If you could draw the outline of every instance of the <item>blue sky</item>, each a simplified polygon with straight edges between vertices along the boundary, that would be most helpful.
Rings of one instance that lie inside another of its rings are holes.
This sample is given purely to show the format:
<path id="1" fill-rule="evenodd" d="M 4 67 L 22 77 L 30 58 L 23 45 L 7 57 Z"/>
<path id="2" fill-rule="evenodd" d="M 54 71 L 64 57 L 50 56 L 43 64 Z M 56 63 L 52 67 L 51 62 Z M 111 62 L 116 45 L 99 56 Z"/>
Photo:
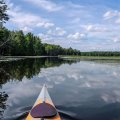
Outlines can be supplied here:
<path id="1" fill-rule="evenodd" d="M 42 40 L 43 43 L 57 44 L 62 46 L 63 47 L 70 47 L 81 50 L 82 51 L 107 50 L 114 51 L 119 50 L 120 52 L 120 0 L 6 0 L 7 4 L 8 4 L 9 8 L 8 14 L 10 15 L 10 19 L 8 23 L 7 21 L 6 27 L 12 30 L 17 30 L 22 29 L 25 33 L 30 32 L 34 33 L 34 34 L 39 36 Z"/>

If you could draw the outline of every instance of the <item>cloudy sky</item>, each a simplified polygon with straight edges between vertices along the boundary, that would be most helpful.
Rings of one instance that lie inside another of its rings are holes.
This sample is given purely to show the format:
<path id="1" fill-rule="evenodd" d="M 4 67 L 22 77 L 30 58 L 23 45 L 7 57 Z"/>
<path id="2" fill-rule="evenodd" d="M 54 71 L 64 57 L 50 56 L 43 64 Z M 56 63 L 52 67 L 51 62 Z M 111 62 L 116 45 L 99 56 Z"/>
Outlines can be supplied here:
<path id="1" fill-rule="evenodd" d="M 62 46 L 63 47 L 70 47 L 78 49 L 82 51 L 106 50 L 114 50 L 112 51 L 119 50 L 120 52 L 120 0 L 6 0 L 7 4 L 8 4 L 9 8 L 8 14 L 10 15 L 10 19 L 8 23 L 7 21 L 6 27 L 12 30 L 17 30 L 22 29 L 25 33 L 30 32 L 34 33 L 36 35 L 40 36 L 41 39 L 42 37 L 42 42 L 45 43 L 57 44 Z"/>

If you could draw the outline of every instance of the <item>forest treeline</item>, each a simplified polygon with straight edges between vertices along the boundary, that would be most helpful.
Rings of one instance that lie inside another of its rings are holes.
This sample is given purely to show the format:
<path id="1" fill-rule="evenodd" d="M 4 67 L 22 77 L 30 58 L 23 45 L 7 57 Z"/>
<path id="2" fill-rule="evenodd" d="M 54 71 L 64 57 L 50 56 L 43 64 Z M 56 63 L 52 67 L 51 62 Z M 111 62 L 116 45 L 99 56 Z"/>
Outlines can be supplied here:
<path id="1" fill-rule="evenodd" d="M 39 37 L 34 35 L 31 33 L 24 34 L 22 30 L 18 31 L 11 31 L 4 27 L 3 26 L 0 30 L 0 55 L 20 56 L 33 56 L 40 55 L 44 56 L 45 55 L 50 56 L 67 55 L 73 55 L 90 56 L 120 56 L 120 52 L 118 51 L 97 51 L 85 52 L 81 52 L 78 50 L 70 48 L 63 48 L 59 45 L 55 45 L 44 43 L 42 43 L 42 41 Z"/>
<path id="2" fill-rule="evenodd" d="M 82 53 L 79 50 L 73 49 L 71 47 L 67 49 L 65 48 L 60 47 L 62 46 L 49 44 L 45 43 L 42 43 L 40 38 L 39 37 L 34 35 L 31 33 L 24 34 L 22 30 L 18 31 L 11 31 L 7 29 L 4 27 L 0 29 L 0 55 L 4 55 L 17 56 L 28 56 L 45 55 L 51 56 L 64 55 L 79 55 Z"/>
<path id="3" fill-rule="evenodd" d="M 118 51 L 94 51 L 90 52 L 81 52 L 81 56 L 120 56 L 120 52 Z"/>

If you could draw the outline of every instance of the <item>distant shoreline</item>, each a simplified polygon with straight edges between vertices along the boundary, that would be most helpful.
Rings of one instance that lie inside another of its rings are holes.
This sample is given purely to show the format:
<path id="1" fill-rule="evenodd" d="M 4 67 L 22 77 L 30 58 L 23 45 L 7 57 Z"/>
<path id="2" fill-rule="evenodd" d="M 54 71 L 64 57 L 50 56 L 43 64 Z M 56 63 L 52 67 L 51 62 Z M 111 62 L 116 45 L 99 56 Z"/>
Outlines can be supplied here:
<path id="1" fill-rule="evenodd" d="M 56 56 L 0 56 L 0 60 L 8 59 L 11 58 L 16 59 L 20 59 L 24 58 L 22 59 L 27 58 L 40 58 L 51 57 L 55 57 L 65 59 L 76 59 L 89 60 L 120 60 L 120 56 L 81 56 L 77 55 L 79 56 L 75 55 L 60 55 Z"/>
<path id="2" fill-rule="evenodd" d="M 59 57 L 57 56 L 0 56 L 0 58 L 37 58 L 50 57 Z"/>
<path id="3" fill-rule="evenodd" d="M 62 55 L 58 57 L 61 57 L 59 58 L 70 59 L 68 58 L 73 59 L 79 59 L 92 60 L 120 60 L 120 56 L 75 56 L 77 55 L 73 56 L 71 56 L 67 55 L 69 56 L 65 55 L 67 56 L 63 55 L 65 56 Z"/>
<path id="4" fill-rule="evenodd" d="M 59 57 L 57 56 L 0 56 L 0 62 L 7 61 L 14 61 L 23 59 L 32 58 L 30 59 L 35 58 L 42 58 L 55 57 Z"/>

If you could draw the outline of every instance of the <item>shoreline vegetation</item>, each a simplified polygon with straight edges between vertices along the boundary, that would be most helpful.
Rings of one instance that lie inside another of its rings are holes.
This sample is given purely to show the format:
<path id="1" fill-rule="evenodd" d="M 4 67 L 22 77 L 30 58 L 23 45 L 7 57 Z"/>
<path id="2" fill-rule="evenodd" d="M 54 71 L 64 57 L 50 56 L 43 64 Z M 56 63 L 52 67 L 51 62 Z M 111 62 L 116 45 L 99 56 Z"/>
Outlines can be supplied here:
<path id="1" fill-rule="evenodd" d="M 42 43 L 41 37 L 40 39 L 39 37 L 34 35 L 35 34 L 28 32 L 30 33 L 24 34 L 24 32 L 22 30 L 18 31 L 11 31 L 4 27 L 1 29 L 0 30 L 0 59 L 10 57 L 22 57 L 26 58 L 41 57 L 61 57 L 61 56 L 64 57 L 78 58 L 85 59 L 120 59 L 120 51 L 99 51 L 81 52 L 80 50 L 74 49 L 70 47 L 71 48 L 64 48 L 59 45 L 54 45 L 52 44 Z"/>
<path id="2" fill-rule="evenodd" d="M 88 60 L 120 60 L 120 56 L 75 56 L 73 55 L 74 56 L 70 55 L 72 56 L 67 55 L 69 56 L 65 55 L 67 56 L 63 55 L 65 56 L 61 55 L 58 57 L 65 59 L 75 59 Z"/>
<path id="3" fill-rule="evenodd" d="M 72 59 L 70 60 L 74 59 L 87 60 L 120 60 L 120 56 L 87 56 L 73 55 L 59 55 L 57 56 L 0 56 L 0 62 L 3 61 L 14 61 L 23 59 L 32 58 L 30 59 L 35 58 L 55 58 L 68 59 Z"/>
<path id="4" fill-rule="evenodd" d="M 4 27 L 0 28 L 0 56 L 50 56 L 67 55 L 79 55 L 82 53 L 78 50 L 74 49 L 70 47 L 68 48 L 64 48 L 59 45 L 55 45 L 46 43 L 42 43 L 42 42 L 41 38 L 40 38 L 32 33 L 30 32 L 26 34 L 21 30 L 17 31 L 11 31 Z"/>

